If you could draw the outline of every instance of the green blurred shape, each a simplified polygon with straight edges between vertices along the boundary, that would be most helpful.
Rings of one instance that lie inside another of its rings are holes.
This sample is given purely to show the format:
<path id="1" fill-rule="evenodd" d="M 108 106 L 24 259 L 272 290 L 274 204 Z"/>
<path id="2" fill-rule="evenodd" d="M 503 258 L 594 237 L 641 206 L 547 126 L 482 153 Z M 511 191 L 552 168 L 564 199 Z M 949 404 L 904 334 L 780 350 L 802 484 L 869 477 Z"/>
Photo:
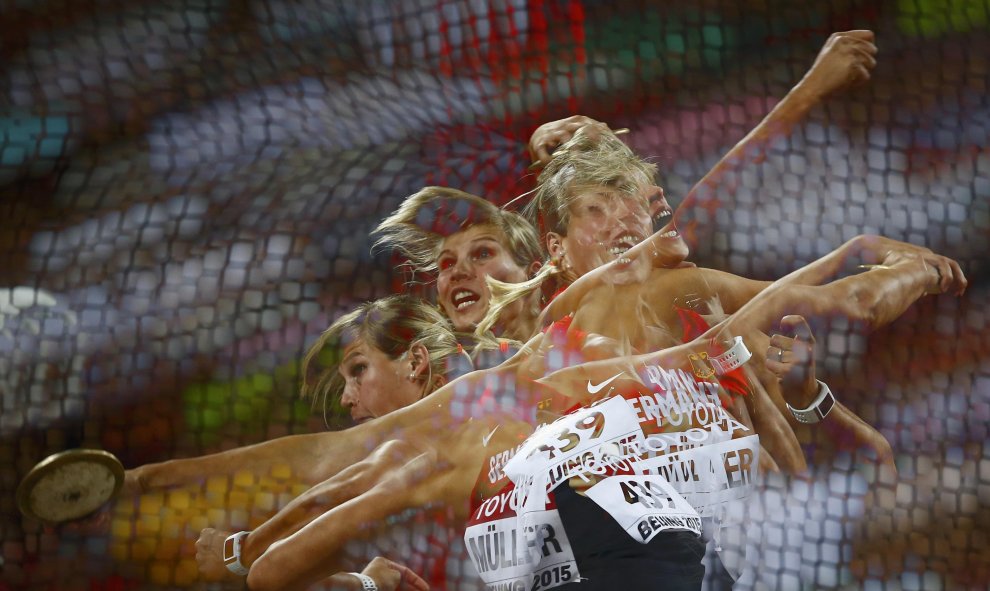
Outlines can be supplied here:
<path id="1" fill-rule="evenodd" d="M 899 0 L 897 22 L 902 32 L 910 36 L 929 38 L 943 35 L 951 32 L 962 33 L 985 28 L 990 20 L 990 0 Z"/>
<path id="2" fill-rule="evenodd" d="M 707 25 L 702 28 L 702 37 L 706 46 L 713 48 L 720 48 L 723 46 L 724 42 L 722 34 L 722 28 L 718 26 Z"/>

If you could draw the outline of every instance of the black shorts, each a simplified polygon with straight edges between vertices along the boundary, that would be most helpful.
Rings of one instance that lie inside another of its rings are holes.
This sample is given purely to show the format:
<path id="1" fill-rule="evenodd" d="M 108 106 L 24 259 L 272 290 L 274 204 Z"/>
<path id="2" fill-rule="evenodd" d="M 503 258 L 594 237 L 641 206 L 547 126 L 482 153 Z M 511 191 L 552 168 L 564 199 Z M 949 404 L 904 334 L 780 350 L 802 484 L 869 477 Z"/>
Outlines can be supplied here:
<path id="1" fill-rule="evenodd" d="M 558 588 L 579 591 L 633 590 L 696 591 L 701 589 L 705 572 L 703 561 L 706 543 L 692 532 L 661 533 L 647 544 L 641 544 L 624 531 L 612 517 L 592 500 L 576 492 L 565 482 L 554 491 L 559 514 L 574 553 L 581 579 L 580 583 L 570 583 Z"/>

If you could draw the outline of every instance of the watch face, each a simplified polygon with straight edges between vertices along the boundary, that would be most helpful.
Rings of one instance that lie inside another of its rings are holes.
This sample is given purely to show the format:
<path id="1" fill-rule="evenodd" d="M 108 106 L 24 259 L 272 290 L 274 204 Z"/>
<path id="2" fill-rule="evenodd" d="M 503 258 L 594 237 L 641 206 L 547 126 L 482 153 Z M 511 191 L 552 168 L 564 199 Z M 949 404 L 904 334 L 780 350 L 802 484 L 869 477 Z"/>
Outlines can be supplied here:
<path id="1" fill-rule="evenodd" d="M 234 547 L 235 545 L 233 536 L 229 536 L 231 537 L 226 538 L 223 545 L 223 559 L 225 563 L 232 561 L 236 558 L 234 551 Z"/>
<path id="2" fill-rule="evenodd" d="M 825 397 L 825 399 L 819 405 L 816 409 L 821 419 L 825 418 L 833 407 L 835 403 L 835 398 L 830 394 Z"/>

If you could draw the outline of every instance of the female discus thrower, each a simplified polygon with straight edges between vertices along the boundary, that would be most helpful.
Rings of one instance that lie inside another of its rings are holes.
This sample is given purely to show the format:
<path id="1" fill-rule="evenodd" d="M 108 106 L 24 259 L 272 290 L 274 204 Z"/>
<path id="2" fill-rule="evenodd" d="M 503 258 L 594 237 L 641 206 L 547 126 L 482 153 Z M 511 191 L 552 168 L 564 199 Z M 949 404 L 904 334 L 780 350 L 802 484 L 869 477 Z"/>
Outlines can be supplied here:
<path id="1" fill-rule="evenodd" d="M 915 247 L 878 239 L 860 239 L 771 287 L 723 323 L 688 345 L 630 358 L 634 361 L 611 360 L 565 369 L 567 355 L 560 352 L 570 344 L 578 360 L 583 346 L 599 347 L 601 342 L 620 343 L 631 351 L 648 351 L 670 342 L 669 334 L 657 329 L 673 320 L 672 301 L 683 293 L 719 294 L 726 311 L 733 311 L 765 285 L 697 268 L 656 269 L 656 260 L 675 262 L 687 254 L 683 242 L 669 228 L 623 253 L 602 252 L 597 240 L 581 240 L 581 211 L 567 222 L 569 242 L 576 261 L 611 255 L 613 261 L 586 274 L 554 300 L 547 313 L 550 319 L 574 314 L 568 328 L 535 337 L 517 357 L 499 368 L 472 374 L 445 387 L 429 398 L 429 410 L 421 403 L 349 433 L 376 425 L 371 442 L 397 437 L 407 451 L 408 461 L 378 474 L 366 473 L 328 480 L 325 490 L 334 490 L 334 499 L 324 498 L 323 508 L 341 503 L 285 540 L 248 551 L 243 559 L 252 564 L 249 584 L 263 587 L 301 583 L 319 574 L 321 560 L 333 555 L 334 535 L 360 535 L 351 526 L 365 518 L 373 520 L 412 504 L 450 502 L 455 509 L 470 490 L 476 473 L 488 474 L 493 457 L 500 463 L 532 428 L 536 407 L 556 412 L 592 398 L 585 384 L 601 385 L 627 368 L 630 378 L 615 378 L 613 386 L 636 389 L 647 380 L 636 380 L 650 365 L 691 370 L 690 355 L 708 354 L 708 339 L 744 328 L 746 341 L 766 339 L 753 328 L 767 328 L 778 317 L 795 312 L 815 317 L 839 314 L 873 326 L 890 321 L 929 289 L 963 289 L 966 280 L 951 261 Z M 649 201 L 640 190 L 627 195 L 620 191 L 605 197 L 616 215 L 603 217 L 606 230 L 642 235 L 650 225 Z M 819 287 L 798 285 L 801 281 L 818 282 L 834 272 L 843 256 L 859 252 L 882 260 L 886 267 Z M 818 394 L 817 387 L 786 401 L 804 417 Z M 352 519 L 344 529 L 337 529 L 338 519 Z M 768 348 L 749 345 L 758 357 Z M 491 499 L 483 489 L 477 502 Z M 657 311 L 644 317 L 638 310 Z M 783 354 L 768 350 L 782 362 Z M 571 336 L 585 334 L 569 344 Z M 772 415 L 773 407 L 759 412 Z"/>
<path id="2" fill-rule="evenodd" d="M 257 447 L 234 451 L 204 461 L 196 460 L 146 467 L 130 473 L 129 483 L 155 486 L 171 482 L 181 482 L 193 475 L 198 476 L 203 468 L 220 472 L 230 469 L 229 461 L 243 460 L 239 467 L 262 469 L 270 465 L 286 452 L 290 463 L 299 469 L 293 472 L 298 475 L 320 478 L 333 473 L 364 456 L 363 445 L 342 449 L 333 443 L 358 442 L 369 431 L 362 426 L 355 435 L 359 439 L 353 439 L 350 434 L 344 437 L 324 437 L 337 434 L 323 434 L 321 443 L 309 436 L 282 439 L 276 448 L 270 447 L 266 449 Z M 390 433 L 406 430 L 405 423 L 373 421 L 365 426 L 378 425 L 372 430 L 382 435 L 374 435 L 371 440 L 378 440 Z M 489 444 L 504 436 L 496 434 L 489 436 Z M 338 451 L 332 462 L 326 457 L 330 451 Z M 871 279 L 880 279 L 887 270 L 877 272 Z M 612 332 L 614 340 L 621 340 L 624 335 Z M 457 412 L 463 413 L 464 408 L 456 408 Z M 330 446 L 324 447 L 322 443 L 330 443 Z M 507 426 L 502 432 L 510 431 Z M 356 490 L 365 486 L 357 486 Z M 602 336 L 609 332 L 603 331 Z"/>
<path id="3" fill-rule="evenodd" d="M 829 303 L 844 314 L 858 317 L 858 307 L 871 311 L 865 318 L 872 318 L 873 311 L 884 310 L 883 320 L 888 322 L 891 317 L 891 310 L 898 310 L 897 305 L 904 306 L 922 293 L 908 289 L 901 294 L 905 297 L 897 304 L 893 304 L 894 300 L 884 300 L 882 291 L 876 291 L 875 287 L 889 284 L 888 289 L 895 292 L 905 288 L 904 281 L 894 278 L 890 273 L 896 270 L 899 275 L 911 269 L 914 289 L 926 283 L 933 283 L 932 288 L 947 289 L 954 286 L 960 290 L 965 284 L 965 279 L 954 263 L 922 249 L 876 238 L 862 238 L 849 243 L 838 253 L 833 254 L 814 265 L 792 276 L 772 293 L 785 292 L 784 285 L 802 282 L 820 282 L 835 272 L 841 260 L 852 254 L 861 254 L 886 262 L 888 268 L 875 271 L 868 277 L 850 278 L 824 288 L 809 288 L 807 302 L 821 301 L 819 295 L 830 290 L 835 295 L 841 294 L 843 289 L 852 289 L 853 302 L 842 305 L 843 298 L 826 298 L 824 303 Z M 571 230 L 556 237 L 571 237 L 574 260 L 580 263 L 608 260 L 617 261 L 608 267 L 599 269 L 597 276 L 593 274 L 564 293 L 551 307 L 552 313 L 558 315 L 570 299 L 572 305 L 571 309 L 591 309 L 593 302 L 607 302 L 610 310 L 625 310 L 635 306 L 637 299 L 624 297 L 586 298 L 590 287 L 600 288 L 627 280 L 645 272 L 652 274 L 659 272 L 651 267 L 666 255 L 668 261 L 676 261 L 677 256 L 684 257 L 683 246 L 676 234 L 670 234 L 669 230 L 662 232 L 652 241 L 645 241 L 642 245 L 627 252 L 601 252 L 600 240 L 581 240 L 581 232 Z M 735 281 L 729 276 L 710 276 L 710 272 L 692 273 L 692 269 L 680 269 L 683 278 L 693 280 L 701 294 L 718 292 L 717 286 L 725 289 L 726 309 L 730 311 L 766 285 Z M 623 315 L 606 314 L 600 309 L 596 312 L 598 318 L 608 318 L 608 326 L 603 327 L 593 340 L 600 343 L 610 333 L 614 342 L 635 343 L 636 323 L 643 325 L 643 318 L 635 316 L 632 326 L 625 330 L 615 330 L 616 321 Z M 624 195 L 619 194 L 610 196 L 617 201 L 605 204 L 612 206 L 608 211 L 621 211 L 625 209 L 627 214 L 639 207 L 640 228 L 649 223 L 649 215 L 643 216 L 650 204 L 642 193 L 630 201 L 631 205 L 621 200 L 633 195 Z M 671 287 L 660 280 L 655 289 L 649 290 L 652 296 L 666 292 L 664 303 L 650 306 L 640 305 L 645 309 L 655 309 L 668 314 L 672 308 L 671 303 L 676 296 L 669 293 Z M 640 253 L 646 253 L 650 264 L 644 266 L 631 264 L 630 258 L 635 256 L 637 261 L 641 261 Z M 776 363 L 783 362 L 783 350 L 776 347 L 765 349 L 778 357 Z M 618 245 L 622 251 L 631 244 L 619 245 L 609 244 L 607 250 L 611 251 Z M 538 354 L 531 357 L 538 365 L 543 357 Z M 869 431 L 864 435 L 868 441 L 876 434 Z M 552 213 L 559 216 L 562 210 L 558 208 L 552 208 Z M 630 236 L 633 241 L 646 232 L 640 230 L 640 234 Z M 813 402 L 817 391 L 808 398 L 808 403 Z M 799 411 L 808 406 L 795 404 Z M 605 380 L 614 373 L 596 379 Z M 630 348 L 635 351 L 643 343 Z M 508 433 L 510 428 L 506 427 L 500 430 Z M 495 437 L 495 433 L 489 433 L 489 439 Z M 631 229 L 627 223 L 623 231 Z M 577 322 L 580 315 L 576 315 L 573 322 Z M 541 375 L 539 370 L 532 375 Z M 568 210 L 572 204 L 566 203 Z M 571 267 L 578 266 L 570 262 Z M 564 260 L 559 263 L 564 267 Z M 863 298 L 869 293 L 870 297 Z"/>
<path id="4" fill-rule="evenodd" d="M 678 369 L 693 375 L 690 355 L 716 357 L 720 352 L 709 345 L 739 335 L 747 342 L 785 315 L 797 313 L 810 317 L 842 315 L 873 327 L 889 322 L 936 284 L 937 278 L 921 257 L 905 257 L 880 269 L 820 286 L 801 286 L 787 281 L 776 283 L 693 342 L 651 353 L 657 333 L 637 312 L 637 308 L 669 305 L 670 293 L 662 293 L 674 283 L 652 268 L 652 257 L 630 251 L 623 260 L 612 263 L 573 284 L 584 293 L 571 299 L 567 290 L 554 313 L 574 313 L 563 340 L 554 332 L 534 337 L 517 357 L 497 368 L 472 373 L 452 382 L 416 404 L 341 433 L 334 460 L 342 469 L 361 459 L 361 449 L 393 439 L 404 460 L 378 475 L 341 473 L 332 487 L 335 497 L 322 504 L 327 511 L 291 535 L 263 549 L 260 555 L 243 554 L 240 561 L 249 567 L 249 588 L 301 588 L 333 572 L 335 560 L 344 544 L 382 526 L 386 517 L 414 507 L 446 505 L 464 519 L 479 474 L 486 479 L 491 459 L 510 453 L 532 433 L 537 409 L 560 413 L 577 404 L 587 404 L 610 390 L 589 393 L 587 383 L 597 386 L 610 380 L 618 391 L 650 393 L 650 368 Z M 565 356 L 554 352 L 580 331 L 590 335 L 573 343 L 577 354 L 582 343 L 600 337 L 627 342 L 645 354 L 554 369 Z M 801 392 L 806 398 L 787 401 L 800 413 L 810 406 L 817 392 Z M 645 273 L 644 281 L 616 284 L 617 279 L 634 277 Z M 671 255 L 681 247 L 667 236 L 663 238 Z M 961 288 L 965 279 L 954 276 L 952 285 Z M 761 351 L 749 346 L 758 358 Z M 480 503 L 494 497 L 476 498 Z M 602 300 L 616 305 L 598 305 Z"/>

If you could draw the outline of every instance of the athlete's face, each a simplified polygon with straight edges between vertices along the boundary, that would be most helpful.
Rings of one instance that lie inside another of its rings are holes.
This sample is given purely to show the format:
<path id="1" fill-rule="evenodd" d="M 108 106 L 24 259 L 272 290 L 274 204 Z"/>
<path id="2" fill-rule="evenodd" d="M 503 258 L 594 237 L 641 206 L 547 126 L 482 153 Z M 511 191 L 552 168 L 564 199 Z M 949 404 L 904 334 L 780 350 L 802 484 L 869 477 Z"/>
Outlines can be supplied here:
<path id="1" fill-rule="evenodd" d="M 604 264 L 621 259 L 627 251 L 653 233 L 653 220 L 651 213 L 669 216 L 670 208 L 666 201 L 661 188 L 652 185 L 643 188 L 634 195 L 603 189 L 599 191 L 588 191 L 577 195 L 570 203 L 566 237 L 551 233 L 549 245 L 552 254 L 558 254 L 565 268 L 580 276 Z"/>
<path id="2" fill-rule="evenodd" d="M 525 270 L 517 264 L 511 255 L 504 233 L 489 224 L 479 224 L 448 236 L 444 241 L 438 259 L 439 274 L 437 284 L 439 304 L 457 331 L 472 331 L 488 310 L 490 302 L 490 292 L 485 281 L 486 276 L 505 282 L 519 282 L 527 279 Z"/>
<path id="3" fill-rule="evenodd" d="M 409 355 L 403 355 L 394 360 L 380 350 L 359 338 L 345 348 L 343 360 L 338 369 L 345 382 L 341 402 L 349 411 L 353 420 L 357 423 L 379 417 L 414 403 L 422 396 L 422 383 L 409 377 L 413 369 Z"/>

